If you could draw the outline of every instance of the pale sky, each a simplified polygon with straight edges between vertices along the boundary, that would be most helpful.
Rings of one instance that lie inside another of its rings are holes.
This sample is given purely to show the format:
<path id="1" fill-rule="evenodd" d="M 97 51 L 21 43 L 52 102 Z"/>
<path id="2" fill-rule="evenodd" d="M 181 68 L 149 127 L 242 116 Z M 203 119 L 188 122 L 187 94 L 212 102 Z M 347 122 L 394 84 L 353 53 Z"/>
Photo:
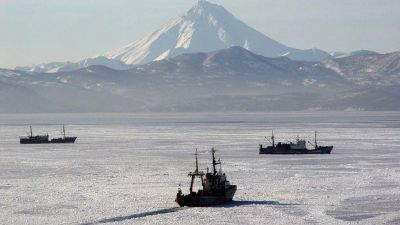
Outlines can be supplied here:
<path id="1" fill-rule="evenodd" d="M 155 30 L 172 18 L 183 13 L 195 4 L 196 0 L 0 0 L 0 68 L 11 68 L 18 66 L 57 61 L 77 61 L 84 58 L 99 55 L 132 42 Z M 222 5 L 239 19 L 273 39 L 291 47 L 306 49 L 315 47 L 328 51 L 350 51 L 364 49 L 378 51 L 382 53 L 400 51 L 400 0 L 209 0 L 213 2 Z"/>

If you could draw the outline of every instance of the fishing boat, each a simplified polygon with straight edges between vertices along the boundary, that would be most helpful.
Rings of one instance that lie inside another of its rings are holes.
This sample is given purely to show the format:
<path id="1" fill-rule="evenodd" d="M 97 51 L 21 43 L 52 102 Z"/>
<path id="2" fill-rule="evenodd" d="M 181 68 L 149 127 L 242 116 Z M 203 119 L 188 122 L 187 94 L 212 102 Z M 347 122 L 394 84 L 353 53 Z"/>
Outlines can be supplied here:
<path id="1" fill-rule="evenodd" d="M 260 143 L 259 150 L 259 154 L 330 154 L 333 148 L 333 146 L 319 146 L 317 142 L 317 131 L 315 131 L 314 142 L 314 144 L 310 143 L 315 148 L 311 149 L 308 149 L 306 145 L 306 141 L 297 137 L 295 142 L 285 142 L 287 143 L 278 142 L 275 146 L 275 140 L 273 131 L 272 130 L 271 142 L 270 140 L 271 145 L 265 147 L 261 144 Z"/>
<path id="2" fill-rule="evenodd" d="M 48 134 L 44 135 L 33 135 L 32 126 L 30 126 L 30 131 L 28 135 L 29 136 L 21 137 L 20 138 L 20 144 L 42 144 L 61 143 L 74 143 L 77 138 L 78 137 L 70 137 L 66 136 L 65 127 L 63 124 L 63 135 L 62 137 L 49 139 L 49 135 Z"/>
<path id="3" fill-rule="evenodd" d="M 176 201 L 178 205 L 182 207 L 186 206 L 191 207 L 204 207 L 223 204 L 226 204 L 232 201 L 232 199 L 237 189 L 237 185 L 231 185 L 227 179 L 226 174 L 222 172 L 221 160 L 215 161 L 215 150 L 213 147 L 211 151 L 212 155 L 212 171 L 205 173 L 198 170 L 198 159 L 197 148 L 195 154 L 195 171 L 188 174 L 189 177 L 191 177 L 191 183 L 189 191 L 189 194 L 184 195 L 179 187 L 175 202 Z M 193 190 L 194 182 L 196 178 L 199 178 L 201 182 L 202 188 L 196 191 Z M 221 165 L 219 171 L 215 170 L 217 165 Z"/>

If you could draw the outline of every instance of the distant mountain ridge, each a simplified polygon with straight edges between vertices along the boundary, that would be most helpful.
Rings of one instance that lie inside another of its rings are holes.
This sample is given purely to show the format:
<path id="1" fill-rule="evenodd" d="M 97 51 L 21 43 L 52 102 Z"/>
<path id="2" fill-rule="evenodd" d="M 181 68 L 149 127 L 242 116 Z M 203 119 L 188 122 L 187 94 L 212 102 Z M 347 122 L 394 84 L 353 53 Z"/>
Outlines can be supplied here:
<path id="1" fill-rule="evenodd" d="M 320 64 L 327 68 L 331 69 L 343 77 L 350 81 L 360 85 L 374 85 L 383 86 L 400 85 L 400 52 L 393 52 L 395 53 L 381 54 L 376 54 L 372 53 L 368 54 L 358 54 L 352 56 L 326 60 L 321 62 Z"/>
<path id="2" fill-rule="evenodd" d="M 358 51 L 353 51 L 348 53 L 344 52 L 335 52 L 335 51 L 328 53 L 330 54 L 332 58 L 339 58 L 351 56 L 371 55 L 381 54 L 379 53 L 374 51 L 366 50 L 356 50 Z"/>
<path id="3" fill-rule="evenodd" d="M 4 107 L 0 107 L 0 112 L 206 112 L 243 111 L 247 112 L 270 111 L 322 110 L 400 110 L 400 102 L 395 99 L 400 98 L 400 53 L 361 55 L 326 60 L 318 63 L 292 60 L 286 57 L 270 58 L 259 55 L 240 47 L 233 47 L 205 53 L 190 53 L 133 67 L 127 70 L 116 70 L 103 66 L 92 66 L 71 72 L 41 73 L 6 70 L 0 70 L 0 101 Z"/>
<path id="4" fill-rule="evenodd" d="M 113 69 L 122 70 L 132 68 L 132 65 L 128 65 L 121 61 L 120 60 L 110 59 L 103 56 L 97 56 L 99 57 L 89 58 L 85 59 L 78 62 L 60 62 L 46 63 L 37 65 L 21 67 L 16 67 L 15 70 L 44 73 L 45 73 L 68 72 L 96 65 L 101 65 L 106 66 Z"/>

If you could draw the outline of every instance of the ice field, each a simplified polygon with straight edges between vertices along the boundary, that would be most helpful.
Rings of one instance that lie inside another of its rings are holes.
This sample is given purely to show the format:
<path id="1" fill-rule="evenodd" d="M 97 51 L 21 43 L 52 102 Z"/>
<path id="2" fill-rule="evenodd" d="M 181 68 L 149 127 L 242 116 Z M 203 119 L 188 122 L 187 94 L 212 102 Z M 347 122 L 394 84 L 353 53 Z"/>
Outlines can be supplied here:
<path id="1" fill-rule="evenodd" d="M 223 114 L 49 114 L 23 115 L 0 115 L 0 224 L 375 224 L 400 224 L 400 112 L 322 112 L 315 113 Z M 213 146 L 218 150 L 217 154 L 230 181 L 239 187 L 232 204 L 206 208 L 179 208 L 174 200 L 179 184 L 187 194 L 190 182 L 187 172 L 194 170 L 194 149 L 199 148 L 200 168 L 204 170 L 211 165 L 209 149 Z M 313 142 L 313 132 L 318 129 L 319 145 L 334 145 L 333 153 L 329 155 L 258 155 L 258 143 L 266 144 L 264 136 L 269 136 L 273 128 L 276 141 L 292 140 L 298 135 Z M 52 136 L 59 136 L 62 123 L 66 123 L 67 135 L 79 136 L 75 144 L 19 145 L 19 136 L 25 135 L 31 123 L 36 134 L 48 133 Z"/>

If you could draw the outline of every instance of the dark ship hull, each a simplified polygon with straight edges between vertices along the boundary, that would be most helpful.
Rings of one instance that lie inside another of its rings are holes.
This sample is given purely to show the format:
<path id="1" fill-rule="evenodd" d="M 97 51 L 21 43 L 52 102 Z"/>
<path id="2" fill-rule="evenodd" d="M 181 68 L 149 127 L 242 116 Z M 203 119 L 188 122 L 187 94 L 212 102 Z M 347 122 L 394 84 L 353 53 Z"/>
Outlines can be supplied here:
<path id="1" fill-rule="evenodd" d="M 179 206 L 184 207 L 184 206 L 193 207 L 205 207 L 226 204 L 232 201 L 234 195 L 236 191 L 237 187 L 233 185 L 226 191 L 225 195 L 216 196 L 212 195 L 204 195 L 200 193 L 196 193 L 194 192 L 188 195 L 186 195 L 178 194 L 175 201 L 177 202 Z"/>
<path id="2" fill-rule="evenodd" d="M 51 139 L 50 143 L 74 143 L 77 138 L 78 137 L 64 137 L 66 138 L 61 138 Z"/>
<path id="3" fill-rule="evenodd" d="M 274 146 L 263 147 L 261 144 L 260 147 L 259 154 L 330 154 L 333 148 L 333 146 L 318 146 L 318 147 L 314 149 L 310 149 L 310 150 L 306 148 L 304 149 L 293 149 L 289 147 L 291 146 L 285 146 L 277 147 L 279 146 L 272 147 Z"/>
<path id="4" fill-rule="evenodd" d="M 20 138 L 20 144 L 44 144 L 61 143 L 74 143 L 77 138 L 78 137 L 73 137 L 57 138 L 49 140 L 50 139 L 38 138 L 33 137 L 31 138 Z"/>
<path id="5" fill-rule="evenodd" d="M 32 136 L 28 137 L 21 137 L 20 140 L 20 144 L 42 144 L 49 143 L 49 141 L 48 136 Z"/>

